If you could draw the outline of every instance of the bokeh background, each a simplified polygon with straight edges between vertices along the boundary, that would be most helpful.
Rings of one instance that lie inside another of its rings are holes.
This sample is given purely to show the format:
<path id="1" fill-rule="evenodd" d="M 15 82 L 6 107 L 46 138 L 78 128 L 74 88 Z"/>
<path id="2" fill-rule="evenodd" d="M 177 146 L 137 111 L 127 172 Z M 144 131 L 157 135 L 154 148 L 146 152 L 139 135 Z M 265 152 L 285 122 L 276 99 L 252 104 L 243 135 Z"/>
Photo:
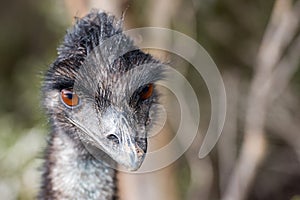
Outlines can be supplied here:
<path id="1" fill-rule="evenodd" d="M 107 10 L 120 18 L 125 11 L 124 23 L 125 29 L 148 26 L 156 26 L 168 28 L 182 32 L 196 40 L 206 49 L 217 65 L 223 77 L 227 94 L 227 118 L 221 138 L 212 152 L 204 159 L 200 160 L 197 156 L 203 137 L 201 133 L 206 131 L 210 115 L 210 104 L 209 95 L 203 81 L 187 63 L 165 52 L 160 57 L 169 59 L 186 76 L 197 91 L 201 109 L 201 121 L 199 134 L 190 148 L 180 159 L 170 166 L 160 171 L 138 176 L 120 174 L 120 199 L 131 200 L 139 199 L 202 200 L 222 199 L 227 200 L 243 199 L 254 200 L 280 200 L 287 199 L 300 200 L 300 105 L 299 100 L 300 76 L 299 64 L 300 58 L 300 0 L 147 0 L 143 1 L 133 0 L 47 0 L 40 1 L 28 0 L 12 0 L 1 3 L 0 12 L 0 138 L 0 199 L 6 200 L 15 199 L 25 200 L 34 198 L 39 188 L 41 159 L 43 150 L 46 144 L 46 135 L 49 130 L 40 102 L 40 88 L 44 72 L 56 57 L 56 49 L 67 30 L 74 22 L 74 16 L 81 17 L 94 7 Z M 169 141 L 176 129 L 171 121 L 166 133 L 153 140 L 161 145 Z"/>

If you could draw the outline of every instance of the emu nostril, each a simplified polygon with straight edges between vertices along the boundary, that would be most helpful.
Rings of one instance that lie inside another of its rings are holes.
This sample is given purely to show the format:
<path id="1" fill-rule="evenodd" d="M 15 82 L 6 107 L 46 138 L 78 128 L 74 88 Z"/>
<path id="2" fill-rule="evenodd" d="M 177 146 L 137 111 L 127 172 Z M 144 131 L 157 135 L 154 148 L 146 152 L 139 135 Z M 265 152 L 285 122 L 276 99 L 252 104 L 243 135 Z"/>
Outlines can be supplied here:
<path id="1" fill-rule="evenodd" d="M 116 135 L 112 134 L 111 134 L 107 136 L 107 140 L 108 139 L 117 144 L 119 144 L 119 139 Z"/>

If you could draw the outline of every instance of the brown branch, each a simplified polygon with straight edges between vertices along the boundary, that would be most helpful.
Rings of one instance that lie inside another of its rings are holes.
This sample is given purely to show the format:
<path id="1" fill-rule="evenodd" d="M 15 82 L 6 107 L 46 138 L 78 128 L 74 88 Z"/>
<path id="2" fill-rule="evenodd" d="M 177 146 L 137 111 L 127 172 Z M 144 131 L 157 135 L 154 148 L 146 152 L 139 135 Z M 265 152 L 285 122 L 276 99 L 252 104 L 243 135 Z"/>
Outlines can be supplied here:
<path id="1" fill-rule="evenodd" d="M 89 9 L 89 1 L 87 0 L 65 0 L 64 2 L 70 18 L 71 19 L 70 22 L 75 16 L 78 17 L 82 17 L 87 14 L 87 13 Z"/>
<path id="2" fill-rule="evenodd" d="M 277 0 L 272 13 L 271 20 L 266 30 L 256 61 L 256 68 L 255 75 L 252 81 L 248 101 L 248 106 L 246 112 L 245 130 L 244 141 L 241 148 L 241 152 L 230 180 L 228 188 L 223 197 L 223 200 L 239 199 L 240 200 L 244 199 L 248 191 L 257 169 L 261 162 L 264 156 L 266 147 L 266 140 L 264 136 L 264 127 L 268 105 L 270 105 L 272 100 L 269 96 L 271 92 L 273 81 L 267 81 L 272 76 L 272 72 L 284 51 L 294 36 L 299 25 L 299 0 L 292 10 L 292 0 Z"/>
<path id="3" fill-rule="evenodd" d="M 90 7 L 93 8 L 101 9 L 107 12 L 111 13 L 119 18 L 121 15 L 123 10 L 122 9 L 122 5 L 124 2 L 124 0 L 89 0 L 90 2 Z"/>
<path id="4" fill-rule="evenodd" d="M 117 0 L 68 0 L 64 0 L 65 6 L 71 19 L 74 19 L 75 15 L 77 17 L 82 17 L 87 14 L 90 10 L 94 8 L 106 11 L 120 18 L 123 10 L 122 5 L 125 1 Z"/>

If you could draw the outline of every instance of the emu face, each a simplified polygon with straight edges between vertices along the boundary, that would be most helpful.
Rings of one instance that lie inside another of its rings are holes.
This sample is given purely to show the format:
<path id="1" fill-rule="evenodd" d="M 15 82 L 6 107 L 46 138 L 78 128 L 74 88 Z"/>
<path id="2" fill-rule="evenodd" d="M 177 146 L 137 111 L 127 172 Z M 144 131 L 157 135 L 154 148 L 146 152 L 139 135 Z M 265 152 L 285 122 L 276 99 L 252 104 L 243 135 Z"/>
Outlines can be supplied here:
<path id="1" fill-rule="evenodd" d="M 155 82 L 160 79 L 162 70 L 161 64 L 149 55 L 144 53 L 132 45 L 132 41 L 126 36 L 112 27 L 111 21 L 99 22 L 94 19 L 103 20 L 103 16 L 94 13 L 93 19 L 90 15 L 82 22 L 77 22 L 77 30 L 76 34 L 66 36 L 64 45 L 60 48 L 59 56 L 46 74 L 43 90 L 44 100 L 44 105 L 52 121 L 53 127 L 66 133 L 75 141 L 80 141 L 93 156 L 101 155 L 101 160 L 120 164 L 130 170 L 137 170 L 142 163 L 147 149 L 147 135 L 151 122 L 149 115 L 152 106 L 157 100 L 157 93 L 154 86 Z M 100 37 L 101 30 L 93 33 L 88 25 L 95 29 L 103 29 L 107 31 L 110 26 L 110 43 L 104 43 Z M 87 35 L 77 43 L 76 36 L 81 36 L 77 32 L 84 28 L 88 30 L 83 31 Z M 81 23 L 91 22 L 88 20 L 95 20 L 84 27 L 80 27 Z M 93 38 L 93 42 L 89 46 L 87 41 L 81 41 Z"/>
<path id="2" fill-rule="evenodd" d="M 65 106 L 64 110 L 68 113 L 66 118 L 75 126 L 79 129 L 79 137 L 86 145 L 89 151 L 93 154 L 99 153 L 98 150 L 102 151 L 115 161 L 131 170 L 135 170 L 139 168 L 144 158 L 147 148 L 147 133 L 151 119 L 149 116 L 149 112 L 157 97 L 154 87 L 154 83 L 158 80 L 159 64 L 152 62 L 146 62 L 142 64 L 131 63 L 130 70 L 115 70 L 121 61 L 127 57 L 135 57 L 144 54 L 140 51 L 129 52 L 110 63 L 103 57 L 112 57 L 101 51 L 101 47 L 94 50 L 87 58 L 76 75 L 74 87 L 60 92 L 60 101 Z M 102 159 L 104 154 L 100 154 Z M 72 102 L 70 107 L 70 101 Z"/>

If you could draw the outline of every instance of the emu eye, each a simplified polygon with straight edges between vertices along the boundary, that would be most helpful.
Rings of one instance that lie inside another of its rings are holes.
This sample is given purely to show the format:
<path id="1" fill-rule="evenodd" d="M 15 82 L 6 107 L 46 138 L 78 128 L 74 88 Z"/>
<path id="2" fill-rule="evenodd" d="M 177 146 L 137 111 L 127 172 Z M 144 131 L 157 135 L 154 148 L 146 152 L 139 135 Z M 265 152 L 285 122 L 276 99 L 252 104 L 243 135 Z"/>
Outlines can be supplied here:
<path id="1" fill-rule="evenodd" d="M 77 106 L 79 103 L 79 99 L 78 95 L 73 92 L 73 91 L 65 89 L 62 89 L 61 92 L 61 98 L 64 104 L 71 107 Z"/>
<path id="2" fill-rule="evenodd" d="M 146 85 L 139 94 L 141 100 L 145 100 L 151 97 L 153 92 L 153 84 L 151 83 L 147 85 Z"/>

